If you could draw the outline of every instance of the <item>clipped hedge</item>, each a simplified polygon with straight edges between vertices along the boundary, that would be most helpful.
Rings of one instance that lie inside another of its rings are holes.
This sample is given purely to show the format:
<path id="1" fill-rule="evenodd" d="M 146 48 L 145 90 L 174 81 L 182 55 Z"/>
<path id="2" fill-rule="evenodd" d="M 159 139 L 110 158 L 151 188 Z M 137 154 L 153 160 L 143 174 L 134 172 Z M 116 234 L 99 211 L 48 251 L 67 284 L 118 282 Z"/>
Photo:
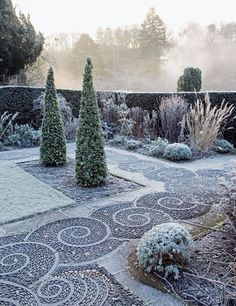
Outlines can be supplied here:
<path id="1" fill-rule="evenodd" d="M 6 111 L 12 113 L 18 112 L 17 122 L 20 124 L 29 124 L 38 130 L 38 114 L 33 111 L 33 100 L 37 98 L 43 91 L 44 93 L 45 88 L 32 87 L 10 86 L 0 86 L 0 116 Z M 81 91 L 79 90 L 57 89 L 57 93 L 62 95 L 71 106 L 73 115 L 74 117 L 78 118 L 79 114 L 79 110 L 81 95 Z M 117 103 L 124 102 L 125 97 L 125 93 L 115 92 L 97 92 L 98 103 L 100 107 L 102 99 L 113 99 Z"/>
<path id="2" fill-rule="evenodd" d="M 38 123 L 37 125 L 38 119 L 37 121 L 38 114 L 33 111 L 33 100 L 37 98 L 43 91 L 44 93 L 45 88 L 27 87 L 7 86 L 0 87 L 0 116 L 6 111 L 12 113 L 18 112 L 19 114 L 16 121 L 20 124 L 27 124 L 27 123 L 31 125 L 35 128 L 39 128 Z M 65 98 L 71 105 L 74 117 L 78 117 L 79 109 L 79 105 L 78 101 L 80 101 L 81 93 L 80 91 L 59 89 L 57 92 L 62 94 Z"/>
<path id="3" fill-rule="evenodd" d="M 40 128 L 35 124 L 37 115 L 32 111 L 33 105 L 33 100 L 38 97 L 45 88 L 11 86 L 2 86 L 0 89 L 0 115 L 4 113 L 4 111 L 8 111 L 12 113 L 19 112 L 18 121 L 19 124 L 30 124 L 35 128 Z M 138 106 L 149 111 L 151 111 L 158 108 L 163 98 L 166 98 L 175 95 L 183 97 L 191 104 L 196 100 L 196 96 L 204 100 L 205 92 L 177 92 L 179 93 L 174 92 L 170 93 L 166 92 L 146 93 L 117 92 L 97 92 L 98 105 L 100 105 L 103 99 L 113 99 L 117 103 L 126 102 L 129 107 L 133 107 Z M 70 105 L 71 105 L 74 117 L 78 117 L 79 111 L 79 107 L 81 96 L 81 91 L 79 90 L 58 89 L 57 92 L 62 94 Z M 209 92 L 210 98 L 213 105 L 219 104 L 224 100 L 235 105 L 236 105 L 236 92 L 222 92 Z M 231 129 L 231 130 L 226 131 L 224 136 L 236 146 L 236 129 Z M 236 119 L 233 125 L 236 128 Z M 236 111 L 235 111 L 232 117 L 236 116 Z"/>

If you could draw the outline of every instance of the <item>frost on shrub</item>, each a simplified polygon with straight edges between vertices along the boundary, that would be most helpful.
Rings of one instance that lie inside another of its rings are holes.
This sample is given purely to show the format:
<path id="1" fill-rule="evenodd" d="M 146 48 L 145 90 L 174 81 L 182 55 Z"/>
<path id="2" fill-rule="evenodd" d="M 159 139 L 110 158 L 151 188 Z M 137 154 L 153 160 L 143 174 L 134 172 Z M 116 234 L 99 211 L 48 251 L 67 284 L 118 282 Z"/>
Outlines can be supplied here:
<path id="1" fill-rule="evenodd" d="M 132 119 L 122 118 L 124 119 L 120 119 L 121 126 L 121 130 L 120 130 L 122 135 L 127 136 L 133 136 L 133 131 L 134 123 L 135 123 Z"/>
<path id="2" fill-rule="evenodd" d="M 135 150 L 141 147 L 142 146 L 142 142 L 137 140 L 130 140 L 128 141 L 127 142 L 127 148 L 130 150 Z"/>
<path id="3" fill-rule="evenodd" d="M 109 141 L 110 144 L 117 145 L 126 145 L 127 141 L 128 141 L 126 136 L 120 135 L 115 135 L 114 138 Z"/>
<path id="4" fill-rule="evenodd" d="M 182 268 L 187 261 L 189 257 L 189 250 L 188 248 L 192 240 L 191 236 L 187 230 L 180 225 L 176 223 L 163 223 L 165 224 L 158 225 L 154 227 L 143 236 L 140 240 L 137 250 L 137 255 L 139 264 L 145 271 L 150 272 L 158 272 L 165 275 L 166 278 L 169 275 L 173 275 L 175 279 L 179 279 L 179 268 Z"/>
<path id="5" fill-rule="evenodd" d="M 192 154 L 191 150 L 187 145 L 179 143 L 174 143 L 166 146 L 164 153 L 164 157 L 168 159 L 173 161 L 188 160 L 192 158 Z"/>
<path id="6" fill-rule="evenodd" d="M 217 152 L 218 153 L 226 153 L 233 152 L 234 150 L 234 148 L 232 144 L 228 141 L 224 139 L 218 139 L 214 142 L 213 146 L 213 150 Z"/>
<path id="7" fill-rule="evenodd" d="M 76 118 L 72 118 L 71 120 L 65 123 L 64 128 L 65 135 L 67 140 L 75 140 L 77 128 L 78 126 L 78 119 Z"/>
<path id="8" fill-rule="evenodd" d="M 102 120 L 106 122 L 109 126 L 110 124 L 114 125 L 119 126 L 120 124 L 119 120 L 123 118 L 125 113 L 128 111 L 128 108 L 126 104 L 125 103 L 117 104 L 114 102 L 112 98 L 105 100 L 102 101 L 101 108 L 101 112 Z"/>
<path id="9" fill-rule="evenodd" d="M 149 150 L 149 154 L 152 156 L 159 157 L 157 156 L 163 155 L 164 152 L 167 145 L 168 145 L 168 141 L 165 139 L 161 139 L 163 138 L 158 137 L 158 139 L 152 143 L 152 144 Z"/>
<path id="10" fill-rule="evenodd" d="M 146 113 L 144 117 L 143 127 L 144 129 L 144 136 L 148 137 L 149 139 L 153 139 L 157 138 L 160 134 L 159 117 L 157 111 L 153 110 L 151 114 L 150 113 Z"/>
<path id="11" fill-rule="evenodd" d="M 64 124 L 64 126 L 69 124 L 73 119 L 72 110 L 70 106 L 65 99 L 62 94 L 58 93 L 56 94 L 59 107 L 61 114 L 62 120 Z M 33 101 L 33 112 L 34 112 L 38 115 L 39 113 L 38 119 L 39 123 L 38 125 L 39 127 L 43 116 L 43 109 L 45 98 L 45 93 L 41 93 L 40 96 Z"/>
<path id="12" fill-rule="evenodd" d="M 159 110 L 159 115 L 161 127 L 161 131 L 162 131 L 161 135 L 170 142 L 172 143 L 177 141 L 178 143 L 181 132 L 181 127 L 182 129 L 181 123 L 183 119 L 187 112 L 188 108 L 187 104 L 185 100 L 181 98 L 176 96 L 171 96 L 173 97 L 166 98 L 162 100 Z"/>
<path id="13" fill-rule="evenodd" d="M 132 135 L 135 137 L 143 137 L 144 135 L 145 130 L 144 119 L 147 116 L 148 112 L 140 107 L 133 107 L 131 108 L 130 108 L 128 113 L 127 114 L 127 119 L 131 120 L 133 122 L 132 129 Z"/>
<path id="14" fill-rule="evenodd" d="M 36 130 L 28 125 L 29 124 L 23 125 L 14 124 L 13 130 L 12 133 L 8 136 L 7 141 L 7 145 L 10 145 L 24 147 L 31 147 L 35 145 L 38 145 L 40 142 L 41 131 L 37 130 Z"/>

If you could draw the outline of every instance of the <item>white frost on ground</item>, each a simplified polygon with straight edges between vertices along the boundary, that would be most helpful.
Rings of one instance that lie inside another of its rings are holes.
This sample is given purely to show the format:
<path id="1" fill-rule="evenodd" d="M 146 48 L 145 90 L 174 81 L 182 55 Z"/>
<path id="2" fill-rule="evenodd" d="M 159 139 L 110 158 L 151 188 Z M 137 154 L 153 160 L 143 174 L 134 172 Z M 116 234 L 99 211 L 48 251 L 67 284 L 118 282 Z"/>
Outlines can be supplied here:
<path id="1" fill-rule="evenodd" d="M 0 206 L 1 210 L 0 219 L 0 223 L 3 223 L 22 218 L 31 215 L 67 206 L 74 203 L 72 200 L 60 192 L 41 182 L 29 174 L 25 172 L 15 164 L 10 162 L 0 162 Z"/>

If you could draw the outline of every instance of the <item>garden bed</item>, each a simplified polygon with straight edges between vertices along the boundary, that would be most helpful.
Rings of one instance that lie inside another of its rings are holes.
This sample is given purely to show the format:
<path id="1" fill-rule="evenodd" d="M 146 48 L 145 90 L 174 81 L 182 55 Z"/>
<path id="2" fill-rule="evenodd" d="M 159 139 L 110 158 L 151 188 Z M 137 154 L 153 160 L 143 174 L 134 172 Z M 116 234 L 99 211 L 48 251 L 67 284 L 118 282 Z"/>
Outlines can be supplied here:
<path id="1" fill-rule="evenodd" d="M 81 187 L 76 184 L 75 175 L 75 161 L 70 159 L 66 166 L 60 167 L 45 167 L 41 165 L 39 161 L 35 161 L 20 163 L 19 166 L 41 181 L 60 191 L 70 198 L 79 203 L 88 201 L 92 200 L 96 200 L 118 194 L 118 193 L 132 191 L 140 188 L 140 185 L 135 183 L 131 181 L 125 180 L 109 174 L 104 184 L 100 186 L 92 188 L 87 188 Z"/>
<path id="2" fill-rule="evenodd" d="M 189 264 L 180 275 L 180 279 L 177 281 L 173 279 L 167 279 L 155 273 L 145 274 L 139 266 L 137 261 L 136 252 L 134 252 L 129 256 L 130 271 L 134 276 L 143 282 L 165 292 L 170 292 L 185 302 L 187 302 L 191 305 L 205 305 L 209 306 L 222 305 L 236 305 L 236 278 L 235 274 L 236 264 L 236 252 L 235 245 L 236 235 L 229 223 L 226 223 L 222 229 L 212 232 L 205 236 L 194 241 L 194 242 L 190 250 L 190 260 Z"/>
<path id="3" fill-rule="evenodd" d="M 141 139 L 123 138 L 122 136 L 118 136 L 118 139 L 124 139 L 124 143 L 122 143 L 116 142 L 116 138 L 109 140 L 107 140 L 107 145 L 117 148 L 126 150 L 130 152 L 133 152 L 141 154 L 147 156 L 155 157 L 159 159 L 166 160 L 161 153 L 159 156 L 154 156 L 150 154 L 150 149 L 153 143 L 153 141 L 146 139 Z M 205 150 L 201 151 L 191 152 L 193 153 L 192 157 L 190 161 L 206 158 L 218 156 L 222 156 L 224 154 L 220 154 L 212 150 Z M 132 149 L 128 148 L 127 142 L 131 141 L 134 140 L 142 143 L 142 146 L 135 148 Z"/>

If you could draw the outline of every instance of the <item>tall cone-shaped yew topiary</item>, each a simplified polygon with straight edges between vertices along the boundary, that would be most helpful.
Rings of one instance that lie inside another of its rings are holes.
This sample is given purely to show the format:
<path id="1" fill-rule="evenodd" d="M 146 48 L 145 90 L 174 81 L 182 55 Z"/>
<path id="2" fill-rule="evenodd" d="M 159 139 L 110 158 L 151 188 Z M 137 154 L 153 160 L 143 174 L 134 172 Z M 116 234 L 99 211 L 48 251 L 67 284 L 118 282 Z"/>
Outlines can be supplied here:
<path id="1" fill-rule="evenodd" d="M 82 186 L 89 187 L 97 186 L 104 182 L 107 175 L 107 170 L 105 153 L 104 148 L 104 138 L 102 132 L 100 115 L 97 103 L 96 94 L 93 86 L 92 67 L 93 69 L 92 63 L 90 58 L 88 58 L 85 67 L 85 71 L 83 77 L 83 86 L 81 100 L 81 104 L 76 141 L 76 179 L 78 184 Z"/>
<path id="2" fill-rule="evenodd" d="M 66 162 L 66 142 L 61 115 L 57 99 L 56 89 L 54 83 L 54 76 L 53 69 L 49 67 L 46 85 L 44 107 L 44 112 L 42 126 L 42 132 L 40 150 L 40 159 L 43 165 L 48 166 L 63 166 Z"/>

